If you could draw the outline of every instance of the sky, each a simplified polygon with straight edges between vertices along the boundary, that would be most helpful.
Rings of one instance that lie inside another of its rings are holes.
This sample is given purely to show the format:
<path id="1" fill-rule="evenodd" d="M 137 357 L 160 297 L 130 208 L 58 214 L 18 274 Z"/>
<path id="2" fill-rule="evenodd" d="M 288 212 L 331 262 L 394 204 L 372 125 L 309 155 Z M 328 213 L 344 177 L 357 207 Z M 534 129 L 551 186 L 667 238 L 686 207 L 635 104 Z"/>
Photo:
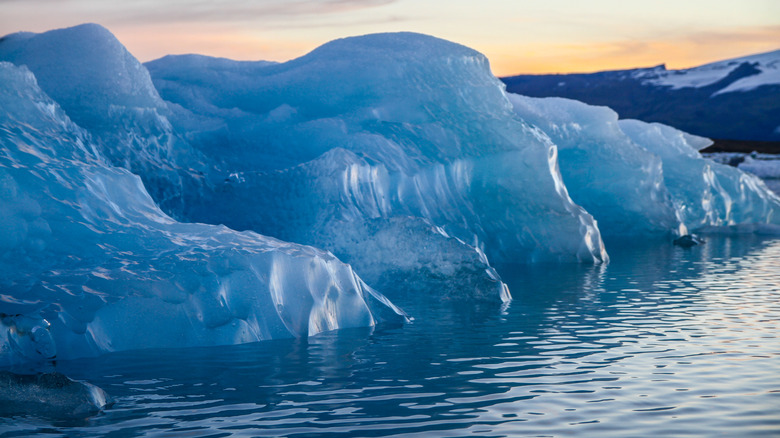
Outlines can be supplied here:
<path id="1" fill-rule="evenodd" d="M 780 0 L 336 0 L 0 0 L 0 35 L 21 31 L 39 32 L 91 22 L 105 26 L 143 63 L 169 54 L 197 53 L 234 59 L 284 61 L 298 57 L 333 39 L 379 32 L 412 31 L 432 35 L 468 46 L 486 54 L 496 76 L 529 73 L 566 73 L 647 67 L 664 64 L 669 68 L 685 68 L 734 57 L 780 49 Z"/>

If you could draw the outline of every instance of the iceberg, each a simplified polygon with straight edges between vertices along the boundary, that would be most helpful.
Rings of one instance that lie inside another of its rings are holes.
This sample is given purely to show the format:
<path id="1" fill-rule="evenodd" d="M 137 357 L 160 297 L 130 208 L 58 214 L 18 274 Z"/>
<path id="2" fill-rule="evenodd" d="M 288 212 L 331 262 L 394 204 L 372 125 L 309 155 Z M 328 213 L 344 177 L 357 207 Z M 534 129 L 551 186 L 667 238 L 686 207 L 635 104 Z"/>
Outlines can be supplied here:
<path id="1" fill-rule="evenodd" d="M 106 162 L 118 167 L 123 167 L 140 176 L 153 198 L 166 213 L 178 218 L 184 217 L 184 210 L 189 201 L 183 197 L 190 195 L 195 196 L 208 186 L 211 168 L 202 155 L 175 132 L 167 118 L 168 108 L 157 92 L 146 69 L 108 30 L 98 24 L 84 24 L 72 28 L 58 29 L 38 34 L 26 32 L 12 34 L 0 39 L 0 60 L 26 66 L 34 74 L 41 89 L 60 105 L 70 119 L 90 134 L 92 144 Z"/>
<path id="2" fill-rule="evenodd" d="M 34 414 L 39 417 L 56 419 L 75 418 L 82 418 L 96 413 L 112 403 L 110 398 L 101 388 L 86 382 L 75 381 L 60 373 L 55 372 L 25 375 L 12 373 L 7 371 L 0 371 L 0 416 L 10 417 Z"/>
<path id="3" fill-rule="evenodd" d="M 692 231 L 713 232 L 735 231 L 780 233 L 780 198 L 774 193 L 757 177 L 733 167 L 703 158 L 698 151 L 712 142 L 708 139 L 692 135 L 665 125 L 628 119 L 619 121 L 619 126 L 636 144 L 659 157 L 663 161 L 664 180 L 678 214 L 686 228 Z"/>
<path id="4" fill-rule="evenodd" d="M 119 350 L 232 344 L 284 337 L 306 336 L 337 328 L 370 326 L 382 321 L 405 321 L 404 313 L 362 281 L 351 268 L 327 252 L 247 232 L 237 232 L 222 226 L 178 222 L 162 212 L 146 191 L 140 178 L 127 170 L 108 165 L 88 133 L 75 124 L 38 85 L 35 77 L 27 68 L 0 61 L 0 283 L 0 366 L 5 367 L 90 356 Z"/>
<path id="5" fill-rule="evenodd" d="M 28 67 L 41 80 L 40 85 L 89 136 L 91 144 L 109 164 L 138 174 L 157 205 L 176 220 L 223 225 L 322 248 L 351 264 L 371 285 L 392 295 L 400 287 L 389 280 L 403 275 L 406 285 L 444 299 L 463 297 L 505 301 L 511 296 L 491 263 L 550 260 L 600 262 L 608 258 L 593 218 L 570 200 L 557 168 L 557 149 L 544 135 L 514 118 L 500 82 L 492 76 L 483 55 L 459 45 L 417 34 L 388 34 L 338 40 L 289 63 L 241 62 L 195 55 L 171 56 L 147 65 L 167 103 L 150 84 L 149 74 L 105 28 L 90 24 L 38 34 L 13 34 L 0 41 L 0 58 Z M 355 57 L 363 58 L 358 69 L 353 65 Z M 443 85 L 439 79 L 447 75 L 453 78 Z M 419 266 L 399 261 L 418 260 Z M 379 235 L 393 238 L 379 242 Z"/>
<path id="6" fill-rule="evenodd" d="M 16 65 L 4 64 L 5 83 L 3 188 L 2 272 L 7 274 L 2 324 L 14 330 L 1 339 L 8 349 L 41 358 L 52 357 L 65 342 L 81 355 L 144 344 L 160 326 L 139 317 L 135 328 L 146 334 L 136 341 L 113 329 L 130 309 L 148 309 L 143 316 L 171 312 L 175 327 L 192 317 L 199 322 L 182 344 L 219 343 L 310 334 L 337 327 L 370 324 L 402 314 L 374 288 L 393 298 L 507 301 L 512 297 L 495 266 L 545 261 L 601 263 L 609 260 L 601 237 L 663 236 L 720 226 L 768 226 L 777 222 L 777 201 L 757 180 L 708 164 L 693 150 L 708 140 L 681 133 L 650 135 L 668 128 L 619 120 L 613 111 L 563 99 L 535 99 L 507 94 L 483 55 L 461 45 L 415 33 L 378 34 L 336 40 L 288 63 L 234 61 L 197 55 L 170 56 L 142 65 L 102 26 L 89 24 L 37 34 L 17 33 L 0 39 L 0 58 Z M 194 267 L 199 276 L 176 277 Z"/>
<path id="7" fill-rule="evenodd" d="M 665 169 L 659 156 L 635 144 L 621 129 L 617 113 L 607 107 L 593 106 L 577 101 L 563 98 L 532 98 L 509 93 L 509 97 L 516 115 L 545 132 L 559 148 L 559 164 L 563 180 L 573 200 L 583 207 L 596 218 L 602 235 L 606 238 L 620 238 L 630 235 L 651 235 L 686 234 L 685 230 L 678 218 L 664 180 Z"/>
<path id="8" fill-rule="evenodd" d="M 762 231 L 775 233 L 780 222 L 780 200 L 761 180 L 729 166 L 716 163 L 702 157 L 698 151 L 712 144 L 710 139 L 689 134 L 666 125 L 632 120 L 618 120 L 617 113 L 606 107 L 595 106 L 564 98 L 533 98 L 509 93 L 509 98 L 517 115 L 528 123 L 541 129 L 558 147 L 561 173 L 572 199 L 594 216 L 598 222 L 600 231 L 607 241 L 633 235 L 684 236 L 690 232 Z"/>
<path id="9" fill-rule="evenodd" d="M 780 178 L 780 157 L 775 154 L 766 154 L 750 153 L 752 154 L 741 155 L 742 161 L 736 166 L 741 170 L 757 176 L 763 180 L 772 179 L 776 180 Z"/>
<path id="10" fill-rule="evenodd" d="M 507 290 L 489 264 L 547 261 L 582 261 L 596 264 L 608 259 L 597 225 L 589 214 L 570 199 L 558 169 L 558 148 L 540 131 L 516 117 L 500 82 L 491 74 L 486 57 L 468 48 L 429 36 L 411 33 L 396 33 L 347 38 L 328 43 L 300 58 L 282 64 L 256 64 L 193 56 L 169 56 L 146 64 L 162 97 L 171 104 L 171 123 L 227 175 L 213 198 L 204 200 L 189 219 L 209 223 L 223 223 L 234 229 L 246 229 L 327 249 L 348 263 L 371 284 L 392 295 L 389 284 L 380 280 L 402 271 L 441 291 L 451 287 L 453 272 L 472 272 L 466 277 L 479 297 L 491 283 L 493 298 L 507 297 Z"/>
<path id="11" fill-rule="evenodd" d="M 482 55 L 461 45 L 414 33 L 379 34 L 335 40 L 300 58 L 284 63 L 234 61 L 197 55 L 169 56 L 142 66 L 104 27 L 84 25 L 40 34 L 20 33 L 0 39 L 0 358 L 0 367 L 14 367 L 130 349 L 218 345 L 308 335 L 339 328 L 371 326 L 384 321 L 405 321 L 409 318 L 384 295 L 404 301 L 421 299 L 506 302 L 512 298 L 500 275 L 504 265 L 547 261 L 601 263 L 609 261 L 602 238 L 665 236 L 721 229 L 772 231 L 778 229 L 780 201 L 758 178 L 702 158 L 697 150 L 709 141 L 662 125 L 618 119 L 613 111 L 563 99 L 534 99 L 507 94 Z"/>

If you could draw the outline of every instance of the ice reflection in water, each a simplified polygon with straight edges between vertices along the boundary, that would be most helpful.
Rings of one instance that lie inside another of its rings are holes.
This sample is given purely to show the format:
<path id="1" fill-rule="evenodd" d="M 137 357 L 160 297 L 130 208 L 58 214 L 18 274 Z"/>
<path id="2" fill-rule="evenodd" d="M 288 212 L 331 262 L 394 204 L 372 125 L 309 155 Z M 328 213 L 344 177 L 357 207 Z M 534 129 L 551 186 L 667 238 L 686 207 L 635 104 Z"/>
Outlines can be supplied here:
<path id="1" fill-rule="evenodd" d="M 285 340 L 222 348 L 129 352 L 59 365 L 61 371 L 104 387 L 117 400 L 113 408 L 82 423 L 64 424 L 29 417 L 0 420 L 0 429 L 10 436 L 46 431 L 71 436 L 103 435 L 121 430 L 123 436 L 156 436 L 167 433 L 194 436 L 308 436 L 325 434 L 367 436 L 714 436 L 770 436 L 780 434 L 780 372 L 780 241 L 746 236 L 734 239 L 713 237 L 703 246 L 687 250 L 665 245 L 612 249 L 610 266 L 544 265 L 503 268 L 515 300 L 508 308 L 401 303 L 417 320 L 408 326 L 338 331 L 304 340 Z"/>

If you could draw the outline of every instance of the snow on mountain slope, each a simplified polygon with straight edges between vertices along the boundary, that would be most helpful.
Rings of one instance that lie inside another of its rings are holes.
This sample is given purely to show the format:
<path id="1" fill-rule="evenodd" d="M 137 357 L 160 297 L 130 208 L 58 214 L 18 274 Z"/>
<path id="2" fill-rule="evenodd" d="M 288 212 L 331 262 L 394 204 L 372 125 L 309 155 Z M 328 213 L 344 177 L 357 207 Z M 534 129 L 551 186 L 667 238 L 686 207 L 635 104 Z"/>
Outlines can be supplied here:
<path id="1" fill-rule="evenodd" d="M 716 62 L 693 68 L 680 70 L 666 70 L 663 66 L 650 69 L 642 69 L 634 71 L 633 76 L 644 83 L 678 89 L 689 87 L 698 88 L 709 86 L 725 79 L 741 66 L 747 65 L 755 69 L 754 74 L 739 79 L 716 91 L 713 95 L 734 92 L 749 91 L 764 85 L 780 85 L 780 50 Z"/>

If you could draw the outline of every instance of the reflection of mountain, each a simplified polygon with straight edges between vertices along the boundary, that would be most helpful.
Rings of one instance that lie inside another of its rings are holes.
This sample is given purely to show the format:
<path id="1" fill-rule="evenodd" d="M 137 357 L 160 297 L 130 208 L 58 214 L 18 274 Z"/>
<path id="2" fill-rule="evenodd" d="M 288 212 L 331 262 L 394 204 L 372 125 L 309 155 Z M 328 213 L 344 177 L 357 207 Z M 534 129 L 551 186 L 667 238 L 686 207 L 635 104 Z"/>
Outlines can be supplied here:
<path id="1" fill-rule="evenodd" d="M 588 74 L 546 75 L 524 75 L 502 78 L 510 92 L 536 97 L 565 97 L 580 100 L 590 104 L 609 106 L 618 112 L 621 118 L 636 118 L 644 121 L 664 123 L 694 134 L 715 138 L 750 140 L 780 140 L 780 50 L 772 52 L 718 62 L 684 70 L 667 70 L 664 66 L 630 70 L 601 72 Z"/>

